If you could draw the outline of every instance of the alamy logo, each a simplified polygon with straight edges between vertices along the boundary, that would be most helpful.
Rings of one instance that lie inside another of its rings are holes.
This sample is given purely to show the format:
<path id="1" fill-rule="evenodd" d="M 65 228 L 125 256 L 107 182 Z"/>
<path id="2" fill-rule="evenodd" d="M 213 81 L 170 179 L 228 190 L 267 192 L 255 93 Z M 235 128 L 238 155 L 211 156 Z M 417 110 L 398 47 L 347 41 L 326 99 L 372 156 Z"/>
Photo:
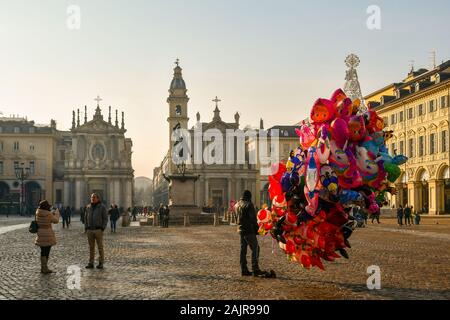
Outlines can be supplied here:
<path id="1" fill-rule="evenodd" d="M 75 5 L 70 5 L 67 9 L 67 28 L 70 30 L 80 30 L 81 26 L 81 10 L 79 6 Z"/>
<path id="2" fill-rule="evenodd" d="M 203 132 L 201 123 L 195 127 L 193 133 L 186 129 L 175 127 L 171 136 L 171 141 L 174 142 L 171 155 L 172 162 L 177 165 L 185 163 L 187 164 L 200 165 L 204 164 L 209 165 L 217 164 L 220 165 L 241 165 L 245 164 L 254 165 L 260 164 L 260 175 L 270 175 L 278 170 L 279 156 L 279 129 L 274 129 L 269 131 L 263 130 L 248 130 L 244 131 L 240 130 L 227 129 L 224 135 L 219 129 L 209 129 Z"/>
<path id="3" fill-rule="evenodd" d="M 76 265 L 72 265 L 67 268 L 67 273 L 68 275 L 66 285 L 67 283 L 67 288 L 70 290 L 81 290 L 81 268 Z"/>
<path id="4" fill-rule="evenodd" d="M 381 288 L 381 271 L 379 266 L 374 265 L 367 267 L 367 273 L 371 275 L 367 278 L 367 288 L 370 290 L 380 290 Z"/>
<path id="5" fill-rule="evenodd" d="M 379 6 L 375 5 L 370 5 L 367 9 L 366 13 L 370 15 L 367 19 L 366 24 L 368 29 L 371 30 L 381 30 L 381 9 Z"/>

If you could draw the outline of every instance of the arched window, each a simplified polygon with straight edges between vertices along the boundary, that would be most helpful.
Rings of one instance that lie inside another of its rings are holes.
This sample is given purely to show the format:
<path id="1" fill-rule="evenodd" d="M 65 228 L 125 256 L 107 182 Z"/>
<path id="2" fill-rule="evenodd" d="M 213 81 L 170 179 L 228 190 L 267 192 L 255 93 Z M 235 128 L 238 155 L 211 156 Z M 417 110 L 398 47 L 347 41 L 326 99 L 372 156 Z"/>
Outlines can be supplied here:
<path id="1" fill-rule="evenodd" d="M 175 108 L 175 111 L 176 115 L 181 116 L 182 114 L 182 107 L 179 105 L 178 104 Z"/>

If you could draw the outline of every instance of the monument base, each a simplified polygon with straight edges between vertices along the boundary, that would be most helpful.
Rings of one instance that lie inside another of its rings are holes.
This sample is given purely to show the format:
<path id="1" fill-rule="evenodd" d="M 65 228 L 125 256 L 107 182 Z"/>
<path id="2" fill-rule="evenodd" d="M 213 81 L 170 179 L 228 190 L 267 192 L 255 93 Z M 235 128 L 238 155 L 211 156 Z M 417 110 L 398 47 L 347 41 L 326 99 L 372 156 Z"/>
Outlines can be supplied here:
<path id="1" fill-rule="evenodd" d="M 188 215 L 190 216 L 199 215 L 201 214 L 201 208 L 194 206 L 193 207 L 187 206 L 183 206 L 169 205 L 170 215 L 171 216 L 177 217 L 181 217 L 187 214 Z"/>
<path id="2" fill-rule="evenodd" d="M 191 175 L 178 175 L 174 174 L 164 178 L 169 181 L 169 202 L 170 216 L 177 217 L 181 217 L 185 215 L 201 215 L 201 208 L 196 205 L 195 183 L 199 176 Z"/>

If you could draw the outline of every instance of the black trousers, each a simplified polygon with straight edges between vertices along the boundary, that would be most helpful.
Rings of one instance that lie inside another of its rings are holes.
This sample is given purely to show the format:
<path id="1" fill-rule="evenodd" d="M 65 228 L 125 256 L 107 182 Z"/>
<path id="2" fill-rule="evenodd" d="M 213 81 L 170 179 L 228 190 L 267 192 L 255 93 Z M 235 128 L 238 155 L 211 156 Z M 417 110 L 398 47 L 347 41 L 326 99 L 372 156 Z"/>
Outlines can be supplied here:
<path id="1" fill-rule="evenodd" d="M 63 218 L 63 223 L 62 221 L 63 225 L 63 228 L 67 227 L 68 228 L 70 224 L 70 219 L 68 218 Z"/>
<path id="2" fill-rule="evenodd" d="M 373 215 L 372 218 L 372 223 L 373 223 L 375 219 L 379 225 L 380 221 L 379 220 L 380 216 L 378 214 L 377 215 Z"/>
<path id="3" fill-rule="evenodd" d="M 240 242 L 241 246 L 240 253 L 240 263 L 242 271 L 248 270 L 247 263 L 247 247 L 251 247 L 250 248 L 252 252 L 251 259 L 252 265 L 252 269 L 255 273 L 255 271 L 259 270 L 259 265 L 258 261 L 259 257 L 259 252 L 260 250 L 257 239 L 256 234 L 244 234 L 240 233 Z"/>
<path id="4" fill-rule="evenodd" d="M 405 224 L 405 225 L 409 225 L 407 224 L 411 225 L 411 217 L 410 215 L 406 215 L 404 216 Z"/>
<path id="5" fill-rule="evenodd" d="M 400 226 L 403 225 L 402 219 L 403 221 L 403 216 L 402 215 L 398 215 L 397 217 L 398 221 L 398 223 Z"/>
<path id="6" fill-rule="evenodd" d="M 48 260 L 51 248 L 51 246 L 47 246 L 45 247 L 40 247 L 41 249 L 41 257 L 46 257 Z"/>

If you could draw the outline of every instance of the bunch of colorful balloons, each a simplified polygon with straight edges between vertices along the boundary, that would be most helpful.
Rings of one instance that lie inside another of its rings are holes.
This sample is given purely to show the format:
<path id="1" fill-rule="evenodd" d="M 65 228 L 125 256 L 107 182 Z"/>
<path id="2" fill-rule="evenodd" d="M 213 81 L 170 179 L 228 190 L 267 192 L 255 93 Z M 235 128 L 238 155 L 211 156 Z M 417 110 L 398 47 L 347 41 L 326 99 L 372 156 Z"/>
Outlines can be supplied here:
<path id="1" fill-rule="evenodd" d="M 383 119 L 378 116 L 375 110 L 360 112 L 361 101 L 357 100 L 353 101 L 339 88 L 330 99 L 318 99 L 312 108 L 309 123 L 305 121 L 296 131 L 300 139 L 300 147 L 291 152 L 287 162 L 278 164 L 273 168 L 273 175 L 269 177 L 269 192 L 272 203 L 271 209 L 264 208 L 258 212 L 259 233 L 263 235 L 270 233 L 290 259 L 299 263 L 306 268 L 314 266 L 324 269 L 322 260 L 331 261 L 341 257 L 349 258 L 345 248 L 350 248 L 349 238 L 353 231 L 351 209 L 357 205 L 369 214 L 379 214 L 381 205 L 386 204 L 385 193 L 395 194 L 397 190 L 389 185 L 396 181 L 401 173 L 400 166 L 408 160 L 404 155 L 389 155 L 385 142 L 392 136 L 392 132 L 385 132 Z"/>

